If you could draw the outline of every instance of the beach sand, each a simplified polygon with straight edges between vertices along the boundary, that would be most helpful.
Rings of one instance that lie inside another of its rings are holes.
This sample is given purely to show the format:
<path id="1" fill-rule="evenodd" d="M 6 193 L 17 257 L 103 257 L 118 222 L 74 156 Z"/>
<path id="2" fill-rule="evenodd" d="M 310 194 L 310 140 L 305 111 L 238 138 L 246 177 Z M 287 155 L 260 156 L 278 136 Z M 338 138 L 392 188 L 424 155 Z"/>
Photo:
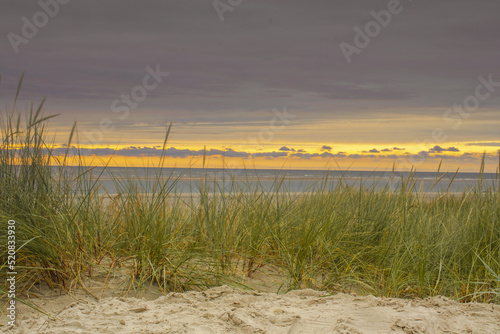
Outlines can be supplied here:
<path id="1" fill-rule="evenodd" d="M 38 313 L 22 305 L 18 306 L 18 327 L 10 331 L 3 327 L 2 331 L 12 333 L 316 333 L 493 333 L 500 333 L 500 305 L 472 303 L 462 304 L 440 296 L 423 299 L 398 299 L 338 293 L 333 295 L 308 289 L 279 294 L 235 289 L 225 285 L 198 292 L 171 293 L 155 298 L 106 297 L 98 300 L 88 295 L 71 296 L 67 295 L 47 296 L 31 300 L 53 317 Z"/>

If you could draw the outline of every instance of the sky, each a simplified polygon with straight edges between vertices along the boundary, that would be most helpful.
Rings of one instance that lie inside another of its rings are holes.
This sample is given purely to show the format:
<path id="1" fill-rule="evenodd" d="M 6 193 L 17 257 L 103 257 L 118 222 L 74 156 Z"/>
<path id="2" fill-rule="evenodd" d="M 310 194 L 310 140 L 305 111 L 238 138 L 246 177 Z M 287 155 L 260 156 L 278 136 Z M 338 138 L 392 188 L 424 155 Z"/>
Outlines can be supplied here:
<path id="1" fill-rule="evenodd" d="M 45 98 L 44 114 L 60 114 L 49 122 L 57 152 L 61 152 L 74 122 L 79 130 L 77 143 L 92 164 L 100 164 L 112 157 L 112 164 L 131 166 L 143 165 L 160 158 L 167 129 L 171 123 L 165 154 L 169 166 L 200 166 L 203 162 L 212 167 L 235 167 L 322 169 L 326 168 L 385 169 L 393 165 L 420 170 L 435 170 L 442 159 L 445 170 L 478 171 L 480 158 L 485 152 L 489 170 L 496 170 L 500 145 L 500 19 L 500 2 L 489 0 L 465 1 L 459 0 L 309 1 L 217 0 L 149 1 L 116 0 L 100 1 L 49 0 L 29 1 L 0 0 L 0 107 L 2 114 L 11 110 L 19 78 L 25 73 L 17 109 L 22 113 Z"/>

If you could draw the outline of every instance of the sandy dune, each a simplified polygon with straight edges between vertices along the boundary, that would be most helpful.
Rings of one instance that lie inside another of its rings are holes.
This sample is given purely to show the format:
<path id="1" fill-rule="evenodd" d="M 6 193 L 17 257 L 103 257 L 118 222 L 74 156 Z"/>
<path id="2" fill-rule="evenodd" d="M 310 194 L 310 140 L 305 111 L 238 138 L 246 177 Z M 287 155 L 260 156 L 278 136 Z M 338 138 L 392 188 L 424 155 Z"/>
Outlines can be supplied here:
<path id="1" fill-rule="evenodd" d="M 65 305 L 70 300 L 63 296 L 46 301 L 44 309 L 63 308 L 52 319 L 40 314 L 24 314 L 17 329 L 9 332 L 20 333 L 316 333 L 500 333 L 500 306 L 488 304 L 461 304 L 442 297 L 435 297 L 422 300 L 410 300 L 379 298 L 368 296 L 363 297 L 345 294 L 330 295 L 312 290 L 297 290 L 283 295 L 236 290 L 225 285 L 202 292 L 171 293 L 153 300 L 130 298 L 104 298 L 98 301 L 82 300 Z"/>

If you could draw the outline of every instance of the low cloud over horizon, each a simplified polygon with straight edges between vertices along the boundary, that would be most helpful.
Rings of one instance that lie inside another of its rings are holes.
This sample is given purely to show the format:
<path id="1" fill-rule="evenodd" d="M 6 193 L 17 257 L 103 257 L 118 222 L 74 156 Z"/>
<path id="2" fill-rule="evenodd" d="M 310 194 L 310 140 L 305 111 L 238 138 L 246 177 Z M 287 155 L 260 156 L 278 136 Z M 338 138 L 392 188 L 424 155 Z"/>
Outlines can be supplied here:
<path id="1" fill-rule="evenodd" d="M 264 152 L 236 151 L 230 148 L 222 150 L 218 149 L 202 149 L 198 150 L 188 149 L 180 149 L 173 147 L 169 147 L 162 151 L 161 146 L 151 147 L 136 147 L 134 146 L 122 148 L 89 148 L 72 146 L 68 149 L 67 147 L 54 148 L 52 152 L 55 156 L 62 156 L 66 154 L 74 156 L 118 156 L 139 158 L 142 157 L 159 157 L 161 156 L 175 158 L 193 158 L 206 156 L 210 157 L 214 156 L 232 158 L 249 158 L 262 157 L 271 159 L 274 158 L 297 158 L 301 159 L 324 158 L 347 158 L 354 159 L 369 158 L 395 159 L 404 157 L 408 158 L 415 157 L 421 158 L 430 157 L 442 159 L 450 159 L 469 158 L 480 159 L 482 153 L 472 152 L 465 152 L 458 156 L 455 154 L 441 154 L 445 152 L 457 153 L 461 151 L 455 147 L 443 148 L 438 146 L 434 147 L 428 151 L 422 151 L 414 154 L 407 152 L 403 154 L 378 154 L 384 151 L 375 149 L 361 153 L 350 154 L 340 151 L 336 153 L 324 152 L 307 152 L 304 150 L 294 150 L 290 149 L 286 151 L 282 150 Z M 488 158 L 495 158 L 500 151 L 487 155 Z"/>

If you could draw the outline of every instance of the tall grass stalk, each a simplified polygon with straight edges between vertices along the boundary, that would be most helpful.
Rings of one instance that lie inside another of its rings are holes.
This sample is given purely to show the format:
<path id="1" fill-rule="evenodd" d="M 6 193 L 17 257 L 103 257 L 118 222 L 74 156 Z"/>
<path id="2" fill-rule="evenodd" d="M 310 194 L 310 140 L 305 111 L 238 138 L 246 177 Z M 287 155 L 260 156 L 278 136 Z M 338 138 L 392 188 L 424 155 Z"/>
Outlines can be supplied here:
<path id="1" fill-rule="evenodd" d="M 54 288 L 70 290 L 78 286 L 88 290 L 89 279 L 100 279 L 119 269 L 125 274 L 126 290 L 137 289 L 153 284 L 163 291 L 179 291 L 204 288 L 220 284 L 244 284 L 264 267 L 275 268 L 282 273 L 280 291 L 307 287 L 332 291 L 353 291 L 393 297 L 424 297 L 438 294 L 465 301 L 498 301 L 500 262 L 500 192 L 496 186 L 488 187 L 484 181 L 485 156 L 481 164 L 478 184 L 459 196 L 448 192 L 458 172 L 449 178 L 446 191 L 432 198 L 418 181 L 414 168 L 406 177 L 400 177 L 398 190 L 393 191 L 395 176 L 385 185 L 350 185 L 342 177 L 336 178 L 328 174 L 307 192 L 296 194 L 287 187 L 286 176 L 276 177 L 270 191 L 247 170 L 244 176 L 228 175 L 209 177 L 207 173 L 200 182 L 198 192 L 187 199 L 176 192 L 178 183 L 188 178 L 189 171 L 179 176 L 165 173 L 165 151 L 170 128 L 167 129 L 160 163 L 148 169 L 147 182 L 130 175 L 114 174 L 115 194 L 107 194 L 102 182 L 103 169 L 87 167 L 79 154 L 76 127 L 72 129 L 65 154 L 57 155 L 48 137 L 46 123 L 52 116 L 42 116 L 43 101 L 38 108 L 31 107 L 24 120 L 16 111 L 5 112 L 1 122 L 2 142 L 0 153 L 0 215 L 2 231 L 6 231 L 6 220 L 13 219 L 18 222 L 18 262 L 20 290 L 25 292 L 42 283 Z M 433 187 L 446 182 L 439 165 Z M 0 244 L 6 244 L 6 234 L 0 233 Z M 0 249 L 0 257 L 6 259 L 5 249 Z"/>

